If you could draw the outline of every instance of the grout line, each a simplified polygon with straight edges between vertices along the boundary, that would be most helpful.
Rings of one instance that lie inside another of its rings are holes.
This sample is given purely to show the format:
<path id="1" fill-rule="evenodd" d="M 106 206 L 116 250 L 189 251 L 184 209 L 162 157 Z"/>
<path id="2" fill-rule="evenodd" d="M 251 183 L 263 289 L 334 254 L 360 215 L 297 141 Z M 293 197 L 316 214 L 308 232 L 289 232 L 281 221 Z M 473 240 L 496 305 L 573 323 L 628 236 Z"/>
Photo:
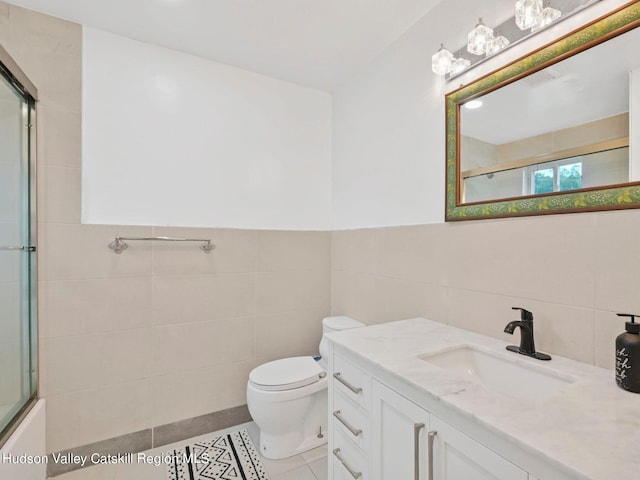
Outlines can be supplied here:
<path id="1" fill-rule="evenodd" d="M 592 364 L 597 366 L 597 346 L 596 348 L 597 340 L 596 330 L 597 326 L 596 323 L 598 300 L 598 292 L 599 264 L 599 255 L 592 256 L 593 262 L 593 304 L 591 309 L 592 313 Z M 596 247 L 598 236 L 598 215 L 593 215 L 592 234 L 591 241 L 593 250 L 597 252 Z"/>

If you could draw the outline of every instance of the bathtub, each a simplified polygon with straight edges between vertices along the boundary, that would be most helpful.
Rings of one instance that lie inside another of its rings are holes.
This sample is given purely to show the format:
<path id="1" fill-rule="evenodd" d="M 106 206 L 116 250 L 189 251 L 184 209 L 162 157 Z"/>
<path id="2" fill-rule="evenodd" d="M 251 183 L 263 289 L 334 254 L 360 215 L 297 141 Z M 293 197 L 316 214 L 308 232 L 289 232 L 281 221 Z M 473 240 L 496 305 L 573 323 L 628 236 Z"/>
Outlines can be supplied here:
<path id="1" fill-rule="evenodd" d="M 46 474 L 45 411 L 45 399 L 40 399 L 0 450 L 0 479 L 23 480 L 46 480 Z"/>

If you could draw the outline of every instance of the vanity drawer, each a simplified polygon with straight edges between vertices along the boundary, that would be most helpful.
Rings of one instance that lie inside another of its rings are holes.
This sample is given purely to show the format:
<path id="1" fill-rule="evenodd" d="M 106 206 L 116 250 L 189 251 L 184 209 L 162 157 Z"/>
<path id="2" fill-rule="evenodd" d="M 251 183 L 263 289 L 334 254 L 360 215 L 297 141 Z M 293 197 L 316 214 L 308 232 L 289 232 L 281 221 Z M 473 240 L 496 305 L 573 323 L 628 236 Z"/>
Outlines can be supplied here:
<path id="1" fill-rule="evenodd" d="M 367 458 L 361 450 L 338 428 L 333 428 L 334 435 L 333 440 L 333 451 L 329 452 L 331 459 L 330 464 L 334 474 L 334 480 L 368 480 L 369 478 Z"/>
<path id="2" fill-rule="evenodd" d="M 336 393 L 334 396 L 332 419 L 334 426 L 334 430 L 340 430 L 346 437 L 350 439 L 364 451 L 368 451 L 370 442 L 370 430 L 367 416 L 359 406 L 340 393 Z"/>
<path id="3" fill-rule="evenodd" d="M 368 412 L 370 403 L 371 387 L 371 376 L 363 370 L 355 365 L 350 361 L 338 355 L 334 355 L 333 370 L 334 371 L 332 379 L 335 391 L 354 401 Z"/>

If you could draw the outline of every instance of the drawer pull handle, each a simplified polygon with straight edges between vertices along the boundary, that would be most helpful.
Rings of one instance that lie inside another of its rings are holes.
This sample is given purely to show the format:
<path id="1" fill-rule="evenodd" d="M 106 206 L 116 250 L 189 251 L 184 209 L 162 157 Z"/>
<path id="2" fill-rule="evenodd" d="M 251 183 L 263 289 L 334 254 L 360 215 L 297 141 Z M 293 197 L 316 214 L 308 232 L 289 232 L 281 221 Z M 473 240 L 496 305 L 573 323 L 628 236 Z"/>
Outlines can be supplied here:
<path id="1" fill-rule="evenodd" d="M 342 464 L 350 474 L 355 480 L 359 480 L 362 476 L 362 474 L 363 473 L 354 471 L 345 461 L 341 454 L 340 455 L 341 449 L 337 448 L 333 450 L 333 454 Z"/>
<path id="2" fill-rule="evenodd" d="M 358 429 L 349 424 L 342 416 L 340 410 L 337 410 L 333 412 L 333 416 L 349 430 L 356 437 L 362 434 L 362 429 Z"/>
<path id="3" fill-rule="evenodd" d="M 345 380 L 342 377 L 340 372 L 337 372 L 333 374 L 333 377 L 345 386 L 355 394 L 357 395 L 361 393 L 363 388 L 355 387 Z"/>
<path id="4" fill-rule="evenodd" d="M 428 465 L 428 480 L 434 480 L 433 471 L 433 467 L 434 463 L 433 458 L 433 452 L 434 448 L 433 448 L 435 436 L 437 435 L 437 431 L 428 431 L 428 458 L 429 456 Z"/>
<path id="5" fill-rule="evenodd" d="M 422 423 L 417 423 L 419 424 L 414 424 L 414 479 L 419 480 L 420 476 L 420 434 L 421 430 L 426 426 Z"/>

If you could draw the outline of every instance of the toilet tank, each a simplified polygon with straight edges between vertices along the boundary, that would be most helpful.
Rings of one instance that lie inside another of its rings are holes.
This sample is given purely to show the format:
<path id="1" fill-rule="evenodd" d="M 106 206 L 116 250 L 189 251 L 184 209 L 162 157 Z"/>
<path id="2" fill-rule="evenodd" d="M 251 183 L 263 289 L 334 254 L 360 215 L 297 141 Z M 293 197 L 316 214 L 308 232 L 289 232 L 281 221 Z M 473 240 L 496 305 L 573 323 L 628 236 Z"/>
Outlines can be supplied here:
<path id="1" fill-rule="evenodd" d="M 328 353 L 328 342 L 325 337 L 325 334 L 337 331 L 341 331 L 356 328 L 364 327 L 366 324 L 347 316 L 332 316 L 330 317 L 325 317 L 322 322 L 323 328 L 323 333 L 319 348 L 320 355 L 326 360 Z"/>

